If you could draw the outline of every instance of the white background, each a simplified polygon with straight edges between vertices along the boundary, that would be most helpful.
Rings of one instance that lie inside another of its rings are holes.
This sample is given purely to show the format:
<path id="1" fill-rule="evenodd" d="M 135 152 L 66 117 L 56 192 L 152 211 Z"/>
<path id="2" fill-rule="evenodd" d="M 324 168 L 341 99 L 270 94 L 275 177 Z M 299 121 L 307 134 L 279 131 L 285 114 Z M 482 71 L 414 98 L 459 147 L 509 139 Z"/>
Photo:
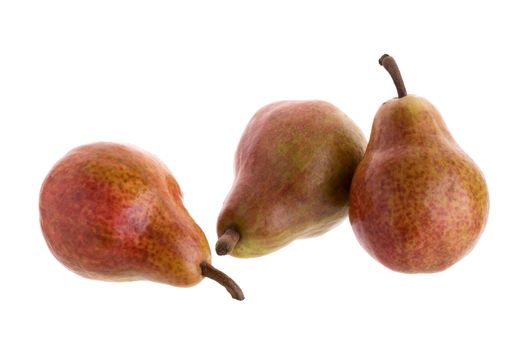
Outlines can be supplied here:
<path id="1" fill-rule="evenodd" d="M 457 2 L 450 6 L 443 2 L 369 1 L 364 5 L 351 5 L 349 1 L 236 1 L 5 1 L 0 2 L 0 264 L 2 283 L 0 290 L 0 349 L 52 348 L 57 349 L 266 349 L 270 348 L 377 349 L 523 349 L 525 321 L 523 187 L 525 52 L 523 42 L 525 27 L 519 1 Z M 445 272 L 428 275 L 408 275 L 392 272 L 373 260 L 358 244 L 347 220 L 323 237 L 299 241 L 269 256 L 246 260 L 214 256 L 214 264 L 232 276 L 244 289 L 246 301 L 234 302 L 223 288 L 208 279 L 188 290 L 149 282 L 112 283 L 88 280 L 71 273 L 52 257 L 39 230 L 38 196 L 41 183 L 52 165 L 72 147 L 101 140 L 134 144 L 157 155 L 170 167 L 185 193 L 185 204 L 214 245 L 216 217 L 233 178 L 233 153 L 245 125 L 256 110 L 269 102 L 285 99 L 322 99 L 332 102 L 350 116 L 368 137 L 374 114 L 382 102 L 396 95 L 394 85 L 377 60 L 385 51 L 397 59 L 409 92 L 426 97 L 440 109 L 453 136 L 484 171 L 492 198 L 487 228 L 472 253 Z"/>

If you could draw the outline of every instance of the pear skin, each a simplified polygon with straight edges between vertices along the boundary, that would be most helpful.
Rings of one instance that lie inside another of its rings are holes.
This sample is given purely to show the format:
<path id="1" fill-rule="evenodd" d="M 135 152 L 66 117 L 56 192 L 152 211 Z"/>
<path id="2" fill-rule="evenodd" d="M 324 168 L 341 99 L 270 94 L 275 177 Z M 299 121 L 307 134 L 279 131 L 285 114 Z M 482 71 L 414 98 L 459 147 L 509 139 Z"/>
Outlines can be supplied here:
<path id="1" fill-rule="evenodd" d="M 43 183 L 40 195 L 40 222 L 45 239 L 54 256 L 69 269 L 87 278 L 115 281 L 125 281 L 145 279 L 181 287 L 189 287 L 198 283 L 207 273 L 215 276 L 222 274 L 211 266 L 211 254 L 205 235 L 189 214 L 183 204 L 182 193 L 175 179 L 164 164 L 152 155 L 132 147 L 113 143 L 96 143 L 79 147 L 71 151 L 54 166 Z M 228 285 L 235 291 L 232 296 L 242 299 L 242 292 L 231 280 Z M 219 283 L 225 282 L 223 276 L 219 276 Z"/>
<path id="2" fill-rule="evenodd" d="M 423 98 L 407 94 L 397 66 L 391 57 L 385 55 L 382 63 L 392 75 L 400 96 L 382 104 L 375 117 L 368 146 L 363 159 L 359 165 L 353 178 L 350 195 L 350 220 L 354 231 L 360 243 L 373 257 L 392 270 L 409 273 L 442 271 L 455 263 L 471 250 L 480 236 L 487 221 L 489 206 L 488 189 L 482 173 L 473 161 L 459 146 L 449 132 L 438 110 L 429 102 Z"/>
<path id="3" fill-rule="evenodd" d="M 259 110 L 249 122 L 240 140 L 235 157 L 235 180 L 219 215 L 217 228 L 219 239 L 216 246 L 218 255 L 230 254 L 236 257 L 255 257 L 265 255 L 280 249 L 296 239 L 316 236 L 326 232 L 344 219 L 348 211 L 348 193 L 353 173 L 364 153 L 366 140 L 359 128 L 341 111 L 329 103 L 322 101 L 281 101 L 266 106 Z"/>

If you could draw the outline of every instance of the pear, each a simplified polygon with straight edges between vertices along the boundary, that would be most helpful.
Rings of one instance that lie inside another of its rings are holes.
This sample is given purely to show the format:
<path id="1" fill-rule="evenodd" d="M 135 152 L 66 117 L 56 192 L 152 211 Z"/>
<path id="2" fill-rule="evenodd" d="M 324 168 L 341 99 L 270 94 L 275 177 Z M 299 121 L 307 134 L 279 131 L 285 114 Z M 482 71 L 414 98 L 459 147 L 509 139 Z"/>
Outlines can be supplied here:
<path id="1" fill-rule="evenodd" d="M 391 56 L 383 55 L 379 61 L 391 75 L 398 91 L 398 97 L 384 103 L 375 116 L 367 149 L 364 158 L 357 168 L 351 187 L 349 215 L 353 230 L 362 246 L 381 263 L 393 270 L 408 273 L 427 273 L 440 271 L 448 268 L 464 256 L 473 248 L 485 226 L 488 217 L 489 201 L 487 186 L 481 171 L 453 139 L 437 109 L 429 102 L 423 98 L 407 94 L 397 64 Z"/>
<path id="2" fill-rule="evenodd" d="M 153 156 L 134 147 L 111 143 L 94 143 L 73 149 L 54 166 L 42 185 L 39 202 L 41 226 L 46 241 L 51 251 L 58 260 L 71 270 L 87 278 L 115 281 L 125 281 L 145 279 L 181 287 L 188 287 L 196 284 L 205 277 L 209 277 L 224 285 L 234 298 L 240 300 L 244 298 L 242 292 L 235 282 L 211 265 L 210 249 L 206 238 L 201 229 L 193 220 L 183 205 L 182 194 L 178 184 L 165 165 Z"/>
<path id="3" fill-rule="evenodd" d="M 359 128 L 340 110 L 327 101 L 283 101 L 270 104 L 260 109 L 249 122 L 240 140 L 235 157 L 235 180 L 220 213 L 217 226 L 219 238 L 215 248 L 219 255 L 231 254 L 236 257 L 257 257 L 276 251 L 298 238 L 314 237 L 326 232 L 344 219 L 348 211 L 348 194 L 353 173 L 364 154 L 366 140 Z"/>

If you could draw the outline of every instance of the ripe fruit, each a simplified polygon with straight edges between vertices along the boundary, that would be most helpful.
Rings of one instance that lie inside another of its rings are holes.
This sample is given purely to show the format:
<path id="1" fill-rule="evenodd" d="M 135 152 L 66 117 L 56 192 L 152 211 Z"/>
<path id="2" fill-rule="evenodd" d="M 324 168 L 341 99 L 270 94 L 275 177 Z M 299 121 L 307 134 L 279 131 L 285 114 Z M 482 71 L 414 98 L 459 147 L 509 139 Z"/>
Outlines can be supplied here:
<path id="1" fill-rule="evenodd" d="M 55 165 L 43 183 L 40 196 L 40 210 L 42 231 L 50 249 L 57 259 L 73 271 L 85 277 L 104 280 L 121 281 L 144 279 L 185 287 L 193 286 L 205 277 L 211 277 L 225 286 L 234 298 L 240 300 L 244 298 L 241 289 L 226 275 L 212 267 L 209 245 L 201 229 L 193 220 L 183 205 L 181 192 L 178 184 L 165 165 L 152 155 L 131 147 L 112 143 L 96 143 L 79 147 L 71 151 Z"/>
<path id="2" fill-rule="evenodd" d="M 350 194 L 350 220 L 358 240 L 369 253 L 384 265 L 394 270 L 404 272 L 435 272 L 448 268 L 471 250 L 484 228 L 488 214 L 489 204 L 487 187 L 481 171 L 453 139 L 437 109 L 425 99 L 407 94 L 395 60 L 385 54 L 379 61 L 390 73 L 396 85 L 399 97 L 382 104 L 375 117 L 369 143 L 363 159 L 355 173 Z"/>
<path id="3" fill-rule="evenodd" d="M 268 105 L 259 110 L 247 125 L 237 149 L 235 161 L 236 178 L 219 215 L 217 230 L 219 238 L 216 247 L 218 255 L 230 254 L 237 257 L 255 257 L 270 253 L 285 246 L 296 239 L 320 235 L 339 223 L 348 215 L 348 194 L 353 173 L 365 150 L 366 141 L 361 131 L 345 114 L 331 104 L 321 101 L 283 101 Z"/>

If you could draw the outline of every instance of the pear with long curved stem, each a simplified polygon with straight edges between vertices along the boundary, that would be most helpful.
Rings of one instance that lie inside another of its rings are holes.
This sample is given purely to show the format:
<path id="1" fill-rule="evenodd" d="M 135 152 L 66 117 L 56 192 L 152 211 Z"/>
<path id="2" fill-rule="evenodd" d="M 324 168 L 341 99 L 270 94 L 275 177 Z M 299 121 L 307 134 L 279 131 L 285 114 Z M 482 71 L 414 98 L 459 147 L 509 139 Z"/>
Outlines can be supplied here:
<path id="1" fill-rule="evenodd" d="M 40 210 L 42 231 L 50 249 L 57 259 L 74 272 L 89 278 L 117 281 L 147 279 L 176 286 L 189 287 L 206 277 L 213 279 L 225 287 L 235 299 L 244 300 L 243 292 L 232 279 L 212 266 L 209 245 L 203 232 L 190 216 L 182 202 L 182 193 L 176 181 L 164 164 L 152 155 L 132 147 L 111 143 L 96 143 L 79 147 L 71 151 L 54 166 L 43 183 L 40 195 Z"/>
<path id="2" fill-rule="evenodd" d="M 456 262 L 473 248 L 485 226 L 489 207 L 488 191 L 482 172 L 453 139 L 437 109 L 425 99 L 407 94 L 402 78 L 395 60 L 390 55 L 383 55 L 379 62 L 390 74 L 397 88 L 398 96 L 382 105 L 375 116 L 368 146 L 363 159 L 357 169 L 353 179 L 350 194 L 350 220 L 354 231 L 361 245 L 382 264 L 394 270 L 404 272 L 434 272 L 444 270 Z"/>

